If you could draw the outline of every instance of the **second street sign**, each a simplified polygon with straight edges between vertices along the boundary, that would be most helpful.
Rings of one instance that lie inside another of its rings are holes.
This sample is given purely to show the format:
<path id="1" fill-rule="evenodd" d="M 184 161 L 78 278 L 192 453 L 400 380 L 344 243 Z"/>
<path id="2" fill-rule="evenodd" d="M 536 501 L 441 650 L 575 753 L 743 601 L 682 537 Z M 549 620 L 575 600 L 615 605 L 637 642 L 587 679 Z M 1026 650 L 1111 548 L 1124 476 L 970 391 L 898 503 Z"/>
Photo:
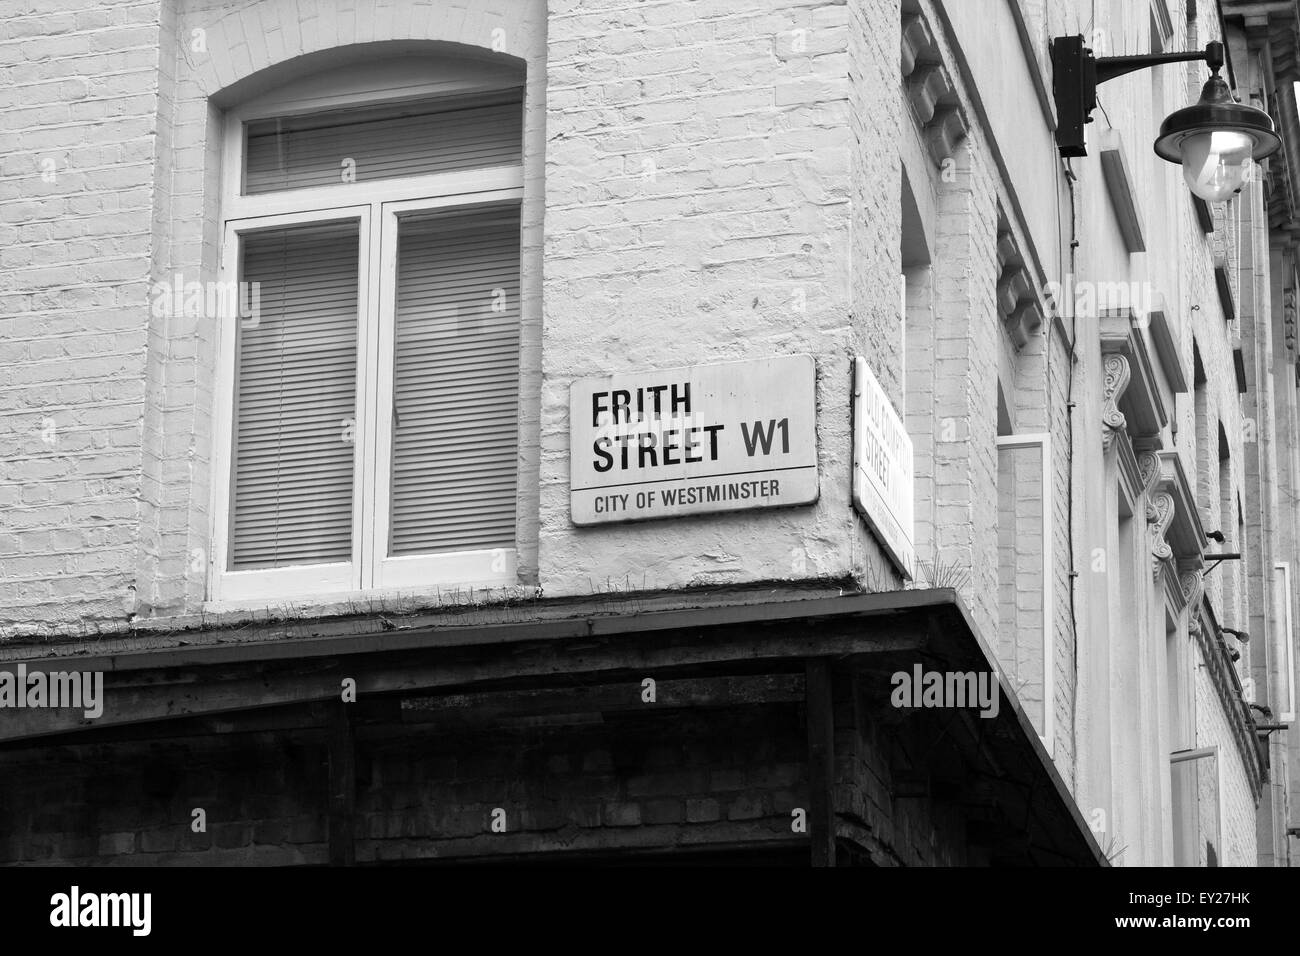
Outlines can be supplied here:
<path id="1" fill-rule="evenodd" d="M 815 364 L 812 355 L 797 355 L 741 362 L 612 375 L 575 381 L 570 390 L 571 454 L 571 511 L 574 524 L 585 525 L 809 504 L 818 499 L 815 411 Z"/>

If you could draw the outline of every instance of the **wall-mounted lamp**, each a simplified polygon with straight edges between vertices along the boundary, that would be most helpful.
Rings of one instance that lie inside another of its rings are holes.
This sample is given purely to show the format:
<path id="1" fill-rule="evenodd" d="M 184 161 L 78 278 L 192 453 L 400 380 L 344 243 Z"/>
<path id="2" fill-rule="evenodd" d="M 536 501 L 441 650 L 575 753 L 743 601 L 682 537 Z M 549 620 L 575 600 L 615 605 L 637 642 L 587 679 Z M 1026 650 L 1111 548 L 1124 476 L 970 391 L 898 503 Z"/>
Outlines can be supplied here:
<path id="1" fill-rule="evenodd" d="M 1225 633 L 1232 634 L 1240 643 L 1247 643 L 1250 641 L 1250 637 L 1249 633 L 1231 628 L 1224 627 L 1220 629 Z"/>
<path id="2" fill-rule="evenodd" d="M 1206 537 L 1219 543 L 1219 544 L 1223 544 L 1225 540 L 1224 534 L 1220 531 L 1210 531 L 1206 533 Z"/>
<path id="3" fill-rule="evenodd" d="M 1220 71 L 1225 62 L 1223 43 L 1209 42 L 1204 52 L 1159 54 L 1097 58 L 1083 43 L 1083 36 L 1057 37 L 1051 43 L 1054 94 L 1058 116 L 1057 142 L 1062 157 L 1087 156 L 1084 128 L 1097 105 L 1096 90 L 1101 83 L 1141 69 L 1174 62 L 1205 61 L 1212 71 L 1197 104 L 1176 111 L 1164 120 L 1153 148 L 1161 158 L 1183 166 L 1185 182 L 1194 194 L 1208 202 L 1223 201 L 1242 188 L 1251 162 L 1264 159 L 1279 149 L 1282 143 L 1267 112 L 1236 102 Z"/>

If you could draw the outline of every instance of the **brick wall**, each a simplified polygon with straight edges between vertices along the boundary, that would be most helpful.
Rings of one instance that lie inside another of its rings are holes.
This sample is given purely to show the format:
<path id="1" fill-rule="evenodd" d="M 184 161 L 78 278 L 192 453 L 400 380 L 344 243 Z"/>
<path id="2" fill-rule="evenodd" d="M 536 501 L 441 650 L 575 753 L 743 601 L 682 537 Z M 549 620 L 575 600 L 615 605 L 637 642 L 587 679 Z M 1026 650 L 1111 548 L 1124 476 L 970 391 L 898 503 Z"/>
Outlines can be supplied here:
<path id="1" fill-rule="evenodd" d="M 146 289 L 154 264 L 152 209 L 159 84 L 160 3 L 112 4 L 15 0 L 0 26 L 0 123 L 4 131 L 0 173 L 0 344 L 6 367 L 0 395 L 0 618 L 7 626 L 49 620 L 120 619 L 133 610 L 139 525 L 147 480 L 141 460 L 149 360 Z"/>
<path id="2" fill-rule="evenodd" d="M 671 850 L 746 844 L 807 851 L 808 835 L 792 832 L 792 809 L 807 809 L 807 742 L 800 704 L 615 717 L 596 724 L 518 722 L 493 729 L 455 729 L 433 723 L 361 727 L 358 732 L 357 862 L 615 849 Z M 204 863 L 311 864 L 328 860 L 327 753 L 323 733 L 265 731 L 0 750 L 0 862 L 112 864 Z M 840 817 L 879 865 L 929 865 L 965 862 L 965 832 L 955 805 L 925 798 L 895 798 L 890 753 L 901 734 L 856 719 L 843 699 L 838 706 L 836 802 Z M 206 832 L 193 831 L 194 809 L 205 811 Z M 504 810 L 504 832 L 493 832 L 493 812 Z"/>
<path id="3" fill-rule="evenodd" d="M 745 12 L 725 3 L 660 5 L 533 3 L 525 14 L 503 1 L 475 5 L 472 15 L 443 16 L 443 4 L 359 0 L 354 4 L 188 0 L 76 11 L 74 3 L 27 4 L 0 33 L 0 67 L 15 84 L 0 105 L 0 124 L 14 146 L 3 165 L 5 252 L 3 341 L 16 357 L 0 406 L 10 446 L 4 495 L 14 509 L 0 536 L 0 618 L 7 633 L 124 626 L 129 618 L 188 614 L 202 606 L 207 575 L 215 322 L 183 315 L 151 316 L 149 285 L 179 272 L 189 281 L 214 279 L 219 241 L 220 111 L 248 76 L 301 55 L 374 40 L 417 38 L 488 48 L 495 28 L 506 29 L 507 50 L 529 64 L 524 253 L 524 351 L 519 538 L 521 581 L 542 583 L 549 594 L 587 593 L 593 580 L 632 580 L 650 587 L 860 574 L 879 565 L 879 549 L 850 508 L 850 359 L 864 353 L 894 391 L 894 296 L 898 241 L 878 241 L 898 226 L 897 111 L 880 109 L 873 94 L 896 70 L 897 8 L 880 0 L 841 5 L 796 1 Z M 576 530 L 568 523 L 567 386 L 575 375 L 800 352 L 817 355 L 821 501 L 811 508 L 605 529 Z M 39 161 L 48 154 L 60 164 L 57 182 L 42 182 Z"/>
<path id="4" fill-rule="evenodd" d="M 850 109 L 896 66 L 898 15 L 892 4 L 787 2 L 744 8 L 717 0 L 689 4 L 553 3 L 548 24 L 548 125 L 540 564 L 547 593 L 586 593 L 593 577 L 662 587 L 850 573 L 878 552 L 850 510 L 850 359 L 863 351 L 894 389 L 889 331 L 898 327 L 895 304 L 898 268 L 898 160 L 891 144 L 898 117 L 875 99 L 870 110 Z M 816 355 L 821 498 L 815 507 L 763 515 L 743 514 L 586 529 L 572 528 L 568 513 L 567 385 L 576 376 L 802 352 Z"/>
<path id="5" fill-rule="evenodd" d="M 1195 654 L 1195 695 L 1197 715 L 1196 747 L 1218 746 L 1218 758 L 1223 764 L 1220 778 L 1223 782 L 1223 789 L 1219 796 L 1223 844 L 1219 849 L 1221 866 L 1256 866 L 1256 824 L 1255 801 L 1247 782 L 1247 774 L 1208 671 L 1197 648 Z"/>

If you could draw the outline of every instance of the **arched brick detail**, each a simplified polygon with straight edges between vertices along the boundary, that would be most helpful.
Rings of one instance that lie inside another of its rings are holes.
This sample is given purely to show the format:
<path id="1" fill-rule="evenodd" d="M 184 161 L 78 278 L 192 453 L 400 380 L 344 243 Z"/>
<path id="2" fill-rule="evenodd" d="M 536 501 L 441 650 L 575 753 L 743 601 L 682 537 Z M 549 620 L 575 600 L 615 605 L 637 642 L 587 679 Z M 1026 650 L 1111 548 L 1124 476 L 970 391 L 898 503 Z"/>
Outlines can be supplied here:
<path id="1" fill-rule="evenodd" d="M 194 11 L 181 17 L 182 42 L 193 80 L 202 94 L 210 97 L 260 71 L 307 54 L 342 48 L 355 44 L 394 40 L 434 41 L 521 56 L 528 37 L 511 35 L 526 29 L 509 16 L 509 4 L 500 2 L 484 8 L 465 9 L 449 0 L 413 4 L 407 0 L 363 0 L 333 8 L 320 7 L 313 16 L 302 19 L 296 0 L 264 0 L 227 13 L 207 23 L 208 11 Z M 194 29 L 203 29 L 206 53 L 189 49 Z M 494 50 L 495 30 L 501 30 L 499 48 Z"/>

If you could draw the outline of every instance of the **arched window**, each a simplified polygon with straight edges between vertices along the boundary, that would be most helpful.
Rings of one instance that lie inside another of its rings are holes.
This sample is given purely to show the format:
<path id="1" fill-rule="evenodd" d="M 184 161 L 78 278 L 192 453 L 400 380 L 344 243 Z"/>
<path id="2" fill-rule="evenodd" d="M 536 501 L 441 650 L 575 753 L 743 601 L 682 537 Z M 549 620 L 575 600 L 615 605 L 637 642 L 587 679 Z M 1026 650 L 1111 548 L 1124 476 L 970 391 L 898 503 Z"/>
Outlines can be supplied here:
<path id="1" fill-rule="evenodd" d="M 520 202 L 523 192 L 523 71 L 482 59 L 398 58 L 376 67 L 359 66 L 304 77 L 227 111 L 223 157 L 221 285 L 233 302 L 222 317 L 215 407 L 214 599 L 231 600 L 469 584 L 496 586 L 514 583 L 520 316 Z"/>

